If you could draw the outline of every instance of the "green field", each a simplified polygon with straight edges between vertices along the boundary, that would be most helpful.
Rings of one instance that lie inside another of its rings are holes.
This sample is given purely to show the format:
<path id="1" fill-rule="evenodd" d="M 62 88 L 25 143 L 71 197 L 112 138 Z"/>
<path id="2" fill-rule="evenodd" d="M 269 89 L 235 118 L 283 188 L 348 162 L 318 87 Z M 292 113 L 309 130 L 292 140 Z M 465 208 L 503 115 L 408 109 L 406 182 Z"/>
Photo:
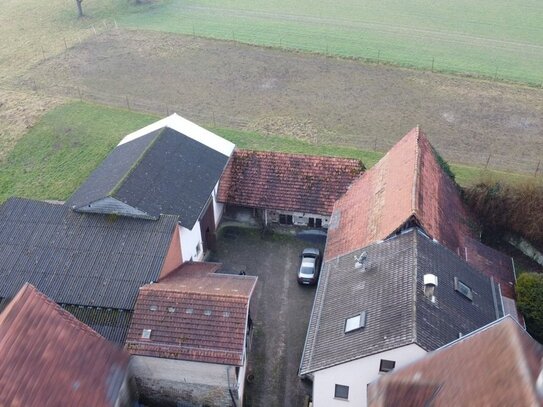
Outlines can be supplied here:
<path id="1" fill-rule="evenodd" d="M 12 196 L 40 199 L 50 199 L 65 200 L 83 181 L 125 135 L 158 119 L 154 116 L 80 102 L 73 102 L 58 107 L 47 113 L 37 125 L 24 135 L 0 166 L 0 203 Z M 347 157 L 361 159 L 367 167 L 374 165 L 384 153 L 363 151 L 353 148 L 310 144 L 299 140 L 281 137 L 267 136 L 234 130 L 209 128 L 211 130 L 235 143 L 240 148 Z M 477 168 L 460 165 L 451 165 L 460 185 L 467 185 L 477 181 L 484 177 L 492 177 L 518 183 L 531 177 L 494 171 L 483 171 Z"/>
<path id="2" fill-rule="evenodd" d="M 322 0 L 317 2 L 306 0 L 291 1 L 235 0 L 219 1 L 203 0 L 164 0 L 142 5 L 115 9 L 117 21 L 121 26 L 196 35 L 268 46 L 289 48 L 350 57 L 362 58 L 425 69 L 448 72 L 477 75 L 541 85 L 543 80 L 543 2 L 534 0 L 458 0 L 449 2 L 430 0 L 344 0 L 340 1 Z M 92 3 L 87 5 L 92 11 Z"/>

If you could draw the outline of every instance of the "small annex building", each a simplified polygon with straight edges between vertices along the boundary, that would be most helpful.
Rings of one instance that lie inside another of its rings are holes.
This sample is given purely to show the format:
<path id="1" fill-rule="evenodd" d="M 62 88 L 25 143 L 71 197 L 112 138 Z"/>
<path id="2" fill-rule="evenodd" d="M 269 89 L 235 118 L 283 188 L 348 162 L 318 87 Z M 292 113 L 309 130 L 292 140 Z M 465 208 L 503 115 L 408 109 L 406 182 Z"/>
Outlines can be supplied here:
<path id="1" fill-rule="evenodd" d="M 506 316 L 429 354 L 417 361 L 380 378 L 369 385 L 368 396 L 368 406 L 373 407 L 403 406 L 408 407 L 431 406 L 439 407 L 458 406 L 543 406 L 543 346 L 537 342 L 510 316 Z"/>
<path id="2" fill-rule="evenodd" d="M 129 354 L 119 347 L 111 343 L 39 292 L 31 284 L 25 284 L 0 314 L 0 406 L 48 407 L 71 406 L 115 407 L 132 407 L 137 399 L 135 384 L 129 369 Z"/>
<path id="3" fill-rule="evenodd" d="M 108 214 L 155 220 L 162 214 L 179 216 L 182 261 L 201 260 L 209 246 L 214 246 L 215 232 L 222 215 L 223 205 L 216 199 L 219 180 L 234 150 L 234 144 L 173 113 L 172 115 L 127 135 L 69 199 L 66 204 L 76 212 Z"/>
<path id="4" fill-rule="evenodd" d="M 126 343 L 126 349 L 132 356 L 132 363 L 142 402 L 160 406 L 199 405 L 225 407 L 242 405 L 251 327 L 249 312 L 250 301 L 257 281 L 255 276 L 220 274 L 221 263 L 191 262 L 185 263 L 172 273 L 158 282 L 141 287 Z"/>
<path id="5" fill-rule="evenodd" d="M 249 215 L 263 224 L 278 223 L 285 225 L 307 226 L 313 228 L 327 228 L 334 204 L 347 190 L 350 184 L 359 177 L 365 168 L 360 160 L 333 157 L 245 150 L 235 150 L 219 184 L 218 201 L 227 205 L 227 217 L 235 219 L 240 218 L 249 210 Z"/>
<path id="6" fill-rule="evenodd" d="M 25 283 L 29 283 L 112 342 L 123 343 L 128 329 L 128 324 L 141 286 L 158 280 L 174 270 L 181 262 L 177 216 L 162 215 L 155 221 L 126 217 L 87 213 L 78 213 L 63 205 L 18 198 L 10 198 L 0 206 L 0 307 L 14 297 Z"/>

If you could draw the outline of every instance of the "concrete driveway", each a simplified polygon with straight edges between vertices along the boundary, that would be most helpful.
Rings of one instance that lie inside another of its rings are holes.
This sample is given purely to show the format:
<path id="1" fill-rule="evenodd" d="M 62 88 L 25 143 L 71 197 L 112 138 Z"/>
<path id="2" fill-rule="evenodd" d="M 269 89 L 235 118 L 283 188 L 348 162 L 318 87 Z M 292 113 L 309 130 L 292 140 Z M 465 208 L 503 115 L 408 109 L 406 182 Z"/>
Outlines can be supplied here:
<path id="1" fill-rule="evenodd" d="M 254 375 L 254 380 L 247 384 L 245 395 L 245 406 L 288 407 L 302 406 L 306 397 L 311 391 L 309 385 L 298 378 L 297 374 L 316 288 L 297 284 L 296 275 L 301 251 L 306 247 L 315 247 L 323 249 L 323 245 L 314 241 L 302 240 L 293 236 L 270 234 L 262 236 L 259 230 L 230 227 L 226 227 L 221 230 L 216 249 L 209 260 L 223 262 L 225 271 L 233 273 L 244 271 L 249 275 L 255 275 L 259 278 L 251 306 L 251 314 L 254 325 L 252 348 L 249 357 L 249 366 L 248 373 Z"/>

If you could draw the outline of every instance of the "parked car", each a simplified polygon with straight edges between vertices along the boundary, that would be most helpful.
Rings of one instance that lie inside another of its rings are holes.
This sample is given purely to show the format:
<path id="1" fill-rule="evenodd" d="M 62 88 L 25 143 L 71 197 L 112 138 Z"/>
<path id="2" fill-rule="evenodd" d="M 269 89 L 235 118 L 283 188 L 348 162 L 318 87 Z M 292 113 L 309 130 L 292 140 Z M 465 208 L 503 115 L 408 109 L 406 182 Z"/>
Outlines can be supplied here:
<path id="1" fill-rule="evenodd" d="M 308 285 L 316 284 L 318 280 L 320 270 L 321 262 L 321 254 L 319 249 L 311 248 L 307 248 L 302 251 L 301 257 L 301 262 L 297 277 L 298 283 Z"/>

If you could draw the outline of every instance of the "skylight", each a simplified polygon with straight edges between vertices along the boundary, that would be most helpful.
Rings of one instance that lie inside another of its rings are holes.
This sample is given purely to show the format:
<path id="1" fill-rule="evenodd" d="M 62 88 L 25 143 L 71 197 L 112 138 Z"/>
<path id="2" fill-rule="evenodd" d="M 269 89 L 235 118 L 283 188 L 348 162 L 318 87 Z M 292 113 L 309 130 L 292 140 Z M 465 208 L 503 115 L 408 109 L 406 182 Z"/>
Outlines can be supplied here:
<path id="1" fill-rule="evenodd" d="M 151 334 L 152 330 L 150 329 L 143 329 L 142 334 L 142 339 L 150 339 Z"/>
<path id="2" fill-rule="evenodd" d="M 158 310 L 158 306 L 154 305 L 151 305 L 150 307 L 150 311 L 156 311 Z"/>
<path id="3" fill-rule="evenodd" d="M 366 313 L 365 311 L 361 313 L 352 317 L 346 319 L 345 322 L 345 333 L 351 332 L 362 328 L 365 327 L 366 319 Z"/>

